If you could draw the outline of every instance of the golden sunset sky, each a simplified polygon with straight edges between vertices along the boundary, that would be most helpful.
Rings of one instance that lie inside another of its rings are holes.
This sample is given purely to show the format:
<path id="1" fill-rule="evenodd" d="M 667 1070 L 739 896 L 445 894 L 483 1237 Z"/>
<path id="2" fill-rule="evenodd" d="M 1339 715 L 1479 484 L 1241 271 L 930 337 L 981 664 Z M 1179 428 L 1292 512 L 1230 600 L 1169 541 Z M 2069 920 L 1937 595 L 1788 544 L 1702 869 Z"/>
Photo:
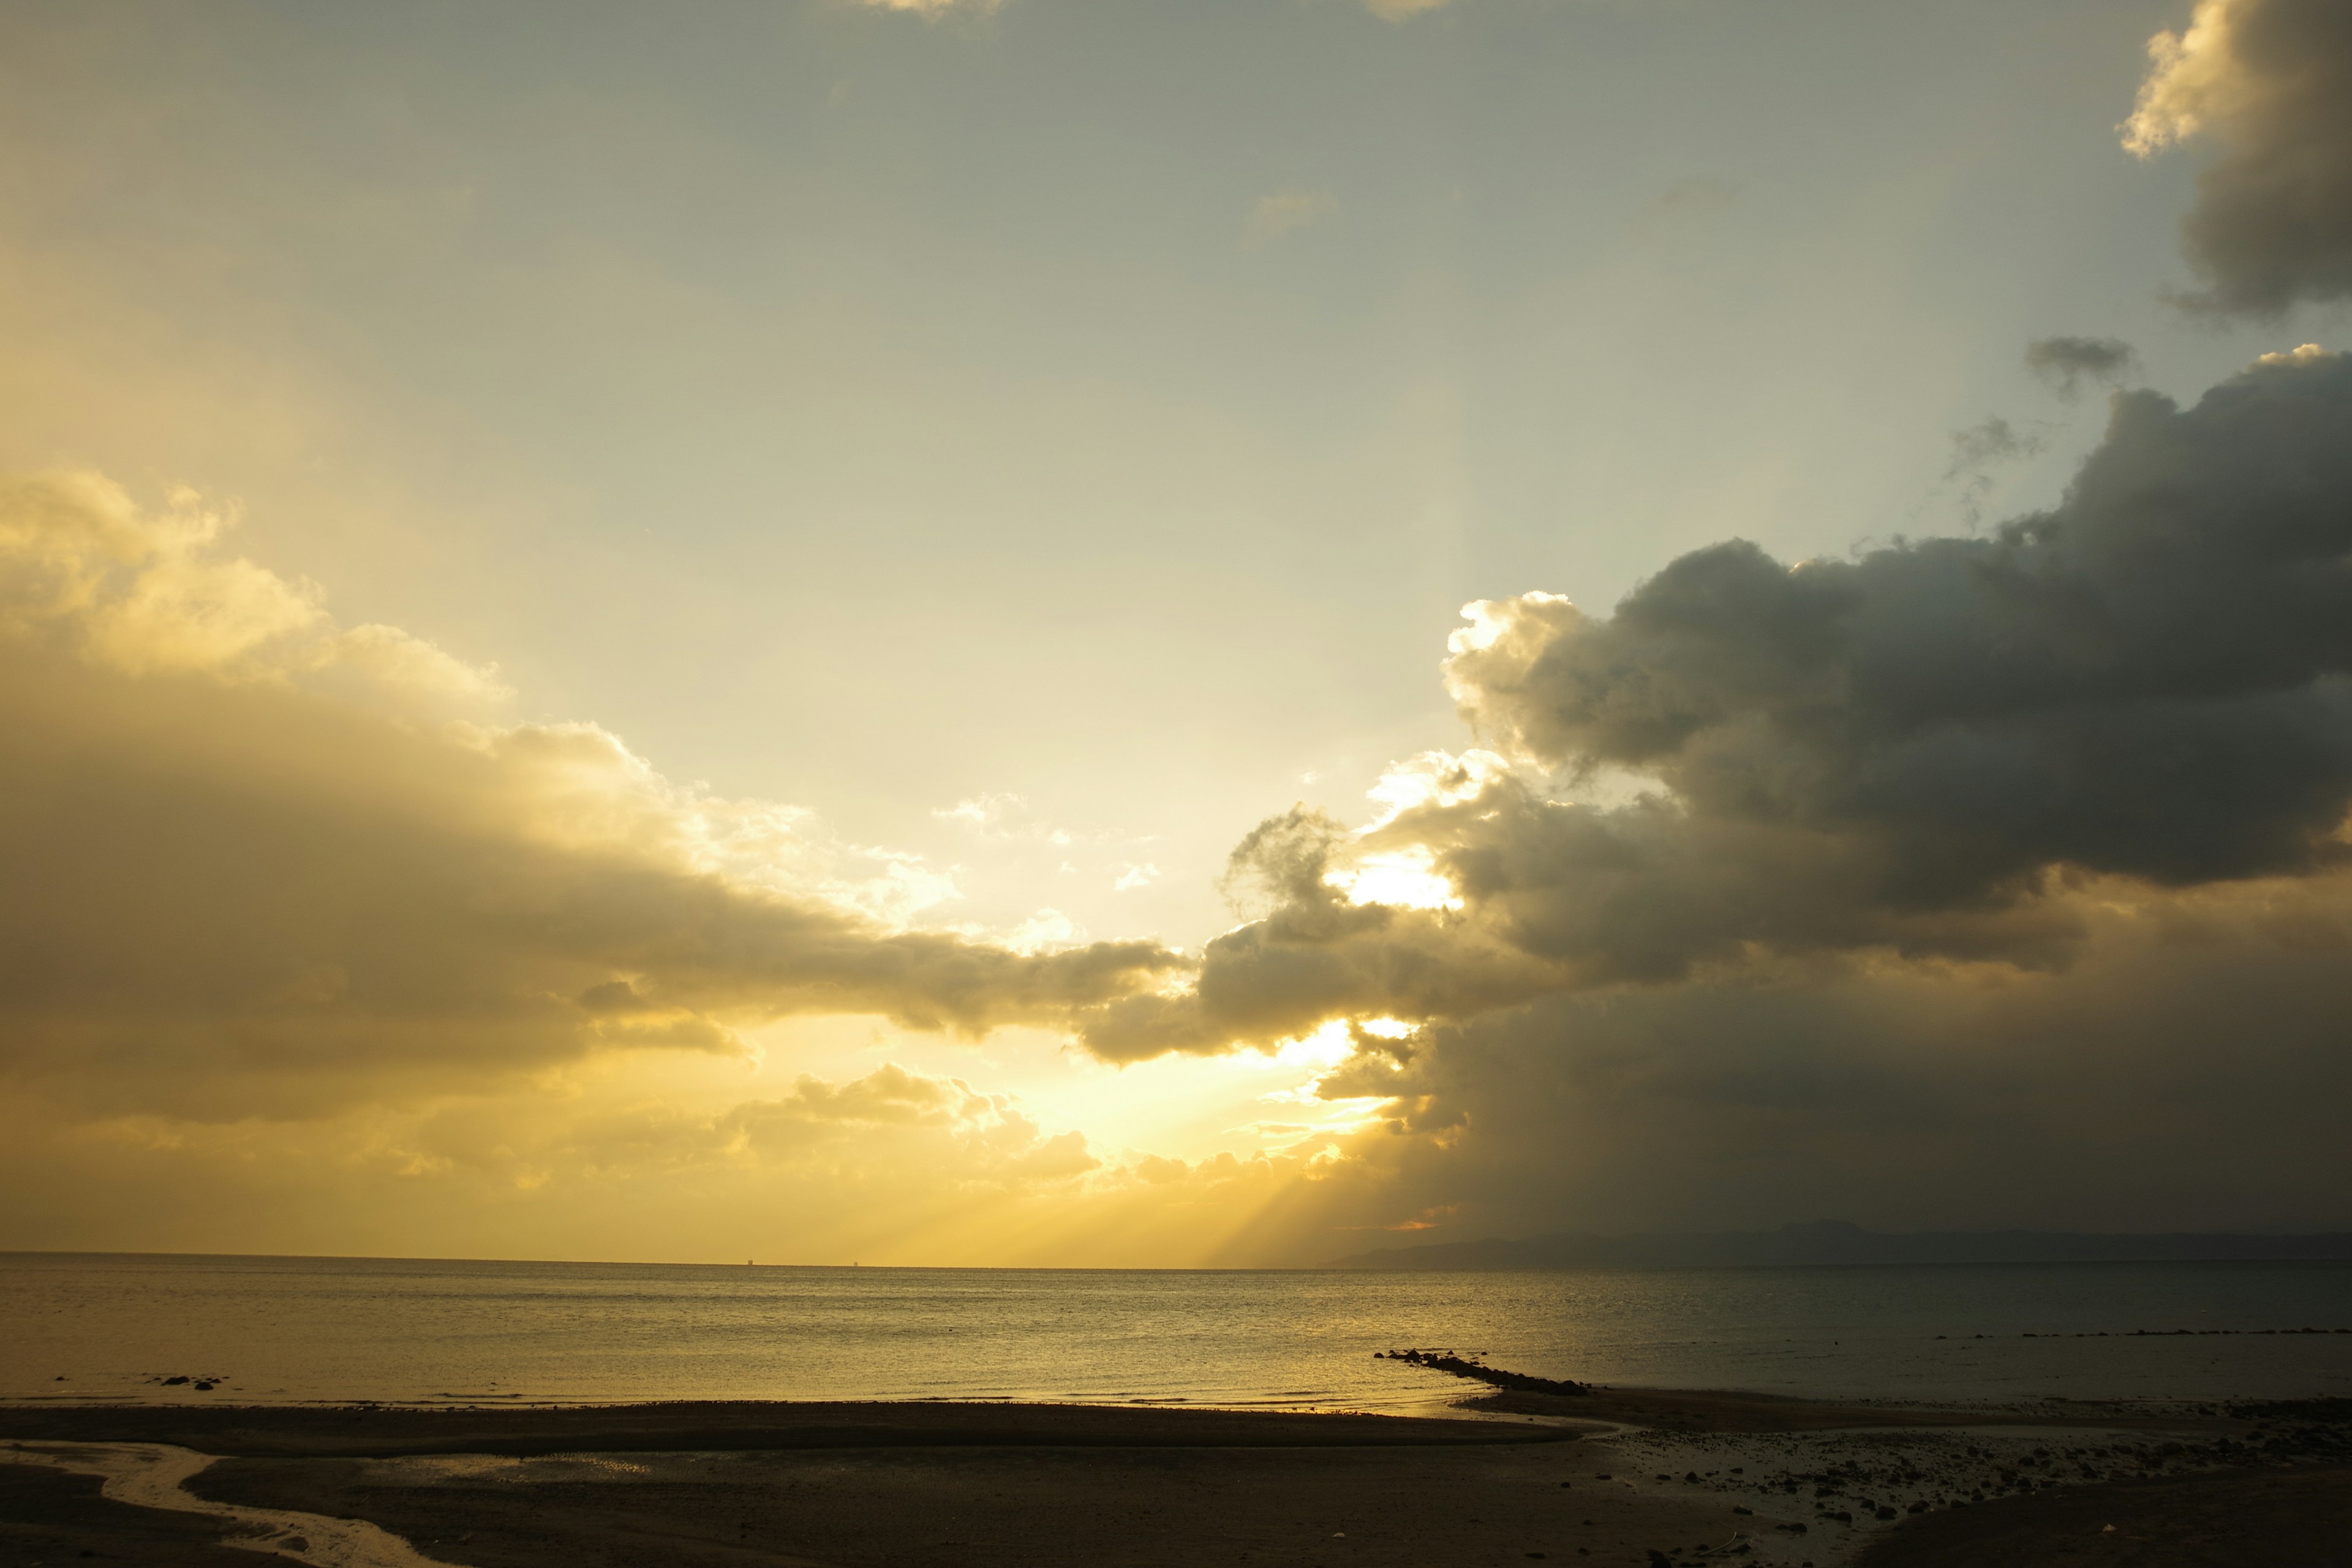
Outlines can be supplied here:
<path id="1" fill-rule="evenodd" d="M 2352 1226 L 2340 1126 L 2352 1006 L 2352 16 L 2339 0 L 1048 0 L 317 6 L 58 0 L 0 12 L 0 1247 L 940 1264 L 1301 1264 L 1419 1237 L 1770 1226 L 1832 1215 L 1886 1228 L 2279 1229 Z"/>

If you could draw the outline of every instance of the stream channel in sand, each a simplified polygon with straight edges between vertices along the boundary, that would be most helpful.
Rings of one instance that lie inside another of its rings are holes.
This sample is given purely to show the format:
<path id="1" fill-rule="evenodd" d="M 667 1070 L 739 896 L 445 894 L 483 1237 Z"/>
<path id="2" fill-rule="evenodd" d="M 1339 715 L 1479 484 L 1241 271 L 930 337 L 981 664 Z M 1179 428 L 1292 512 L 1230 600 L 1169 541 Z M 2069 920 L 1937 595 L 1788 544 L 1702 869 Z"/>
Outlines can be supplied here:
<path id="1" fill-rule="evenodd" d="M 368 1522 L 297 1511 L 247 1507 L 210 1501 L 187 1491 L 184 1483 L 216 1461 L 217 1457 L 163 1444 L 42 1442 L 0 1445 L 0 1462 L 39 1465 L 102 1478 L 103 1497 L 135 1506 L 203 1514 L 230 1521 L 234 1527 L 222 1544 L 277 1554 L 320 1568 L 450 1568 L 421 1553 L 402 1538 Z"/>

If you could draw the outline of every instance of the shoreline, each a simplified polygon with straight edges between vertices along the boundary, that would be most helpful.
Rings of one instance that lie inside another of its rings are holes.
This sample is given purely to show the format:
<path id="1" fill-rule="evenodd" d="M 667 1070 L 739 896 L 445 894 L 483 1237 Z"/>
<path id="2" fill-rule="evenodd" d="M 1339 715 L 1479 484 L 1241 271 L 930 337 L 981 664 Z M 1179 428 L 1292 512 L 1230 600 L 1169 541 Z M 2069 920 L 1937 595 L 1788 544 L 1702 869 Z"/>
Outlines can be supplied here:
<path id="1" fill-rule="evenodd" d="M 187 1483 L 193 1497 L 227 1507 L 374 1522 L 432 1561 L 474 1568 L 618 1568 L 625 1563 L 1047 1568 L 1108 1563 L 1173 1568 L 1225 1561 L 1262 1568 L 1422 1568 L 1560 1559 L 1621 1568 L 1733 1558 L 1759 1568 L 1932 1568 L 2058 1551 L 2150 1567 L 2239 1560 L 2168 1556 L 2166 1542 L 2225 1532 L 2243 1545 L 2271 1530 L 2282 1560 L 2318 1561 L 2299 1542 L 2337 1541 L 2352 1521 L 2352 1401 L 2313 1401 L 2205 1406 L 2043 1401 L 2003 1409 L 1811 1401 L 1732 1391 L 1601 1389 L 1580 1397 L 1506 1393 L 1465 1399 L 1454 1416 L 985 1402 L 692 1402 L 557 1407 L 100 1405 L 0 1408 L 0 1460 L 49 1446 L 160 1444 L 218 1458 Z M 100 1499 L 96 1478 L 0 1462 L 0 1555 L 62 1563 L 84 1550 L 133 1563 L 214 1563 L 221 1525 Z"/>

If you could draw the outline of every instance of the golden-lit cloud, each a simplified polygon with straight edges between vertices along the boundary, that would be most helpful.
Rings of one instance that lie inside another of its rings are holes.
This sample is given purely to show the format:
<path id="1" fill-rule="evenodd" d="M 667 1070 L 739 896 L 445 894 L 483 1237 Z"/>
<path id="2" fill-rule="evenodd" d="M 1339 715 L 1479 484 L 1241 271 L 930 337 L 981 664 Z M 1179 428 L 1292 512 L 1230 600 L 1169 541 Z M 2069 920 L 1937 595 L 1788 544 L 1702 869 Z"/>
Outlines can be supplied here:
<path id="1" fill-rule="evenodd" d="M 0 987 L 0 1072 L 96 1111 L 224 1118 L 301 1114 L 527 1072 L 605 1047 L 740 1052 L 741 1028 L 793 1013 L 869 1013 L 913 1026 L 976 1035 L 1006 1024 L 1046 1024 L 1160 983 L 1181 960 L 1153 942 L 1102 942 L 1028 952 L 902 923 L 929 895 L 919 865 L 835 843 L 803 812 L 677 786 L 593 724 L 512 721 L 498 679 L 394 627 L 337 626 L 318 591 L 223 550 L 226 517 L 184 494 L 150 513 L 102 478 L 66 473 L 16 480 L 0 491 L 0 855 L 11 889 Z"/>
<path id="2" fill-rule="evenodd" d="M 2275 314 L 2298 300 L 2341 299 L 2352 294 L 2352 20 L 2336 0 L 2200 0 L 2187 29 L 2158 34 L 2150 43 L 2151 68 L 2131 116 L 2121 128 L 2126 147 L 2144 159 L 2179 143 L 2207 137 L 2220 144 L 2221 157 L 2200 174 L 2198 204 L 2182 221 L 2188 257 L 2210 285 L 2195 302 L 2216 311 Z"/>

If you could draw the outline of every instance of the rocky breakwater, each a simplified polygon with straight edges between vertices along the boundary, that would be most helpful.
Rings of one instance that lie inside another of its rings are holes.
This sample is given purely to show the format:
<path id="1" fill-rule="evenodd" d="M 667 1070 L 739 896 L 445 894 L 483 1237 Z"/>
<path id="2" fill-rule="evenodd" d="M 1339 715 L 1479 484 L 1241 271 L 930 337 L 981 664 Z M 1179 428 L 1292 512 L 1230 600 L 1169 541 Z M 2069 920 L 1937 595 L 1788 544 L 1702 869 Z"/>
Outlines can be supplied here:
<path id="1" fill-rule="evenodd" d="M 1451 1351 L 1409 1349 L 1373 1352 L 1374 1358 L 1402 1362 L 1514 1392 L 1573 1396 L 1590 1394 L 1591 1385 L 1570 1380 L 1546 1378 L 1489 1366 L 1475 1353 L 1466 1357 Z"/>

